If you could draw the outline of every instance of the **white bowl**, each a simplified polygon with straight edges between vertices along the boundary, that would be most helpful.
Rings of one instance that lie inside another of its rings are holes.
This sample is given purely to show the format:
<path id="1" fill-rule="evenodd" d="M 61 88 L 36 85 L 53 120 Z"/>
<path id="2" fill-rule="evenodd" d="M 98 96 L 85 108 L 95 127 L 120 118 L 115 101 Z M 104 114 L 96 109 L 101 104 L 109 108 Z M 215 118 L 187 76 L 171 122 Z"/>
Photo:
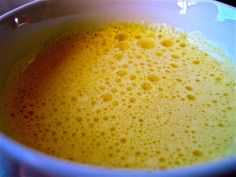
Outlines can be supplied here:
<path id="1" fill-rule="evenodd" d="M 32 2 L 0 16 L 0 52 L 1 56 L 0 61 L 0 87 L 3 87 L 7 72 L 12 62 L 15 60 L 17 53 L 22 52 L 32 45 L 40 45 L 43 41 L 47 40 L 49 36 L 43 36 L 39 33 L 35 36 L 36 38 L 29 43 L 24 39 L 31 33 L 45 29 L 49 26 L 56 26 L 58 27 L 66 21 L 72 21 L 75 19 L 95 19 L 101 21 L 145 21 L 151 23 L 165 23 L 173 26 L 191 34 L 199 32 L 216 46 L 222 48 L 234 64 L 236 52 L 235 47 L 235 41 L 236 11 L 233 7 L 214 1 L 197 1 L 193 0 L 165 1 L 105 1 L 101 0 L 95 1 L 57 0 L 59 1 L 36 1 Z M 2 133 L 0 133 L 0 151 L 1 155 L 11 159 L 11 163 L 16 161 L 20 166 L 20 171 L 21 175 L 30 176 L 42 176 L 42 174 L 50 176 L 81 176 L 85 177 L 92 176 L 118 176 L 122 177 L 145 176 L 149 177 L 154 176 L 179 176 L 183 177 L 198 176 L 217 176 L 221 174 L 225 175 L 229 172 L 235 171 L 236 157 L 234 156 L 195 166 L 171 169 L 165 171 L 155 170 L 129 170 L 104 168 L 80 164 L 67 161 L 43 154 L 25 146 L 11 139 Z M 57 35 L 65 29 L 61 28 L 60 30 L 56 31 L 54 35 Z M 0 98 L 2 92 L 0 88 Z"/>

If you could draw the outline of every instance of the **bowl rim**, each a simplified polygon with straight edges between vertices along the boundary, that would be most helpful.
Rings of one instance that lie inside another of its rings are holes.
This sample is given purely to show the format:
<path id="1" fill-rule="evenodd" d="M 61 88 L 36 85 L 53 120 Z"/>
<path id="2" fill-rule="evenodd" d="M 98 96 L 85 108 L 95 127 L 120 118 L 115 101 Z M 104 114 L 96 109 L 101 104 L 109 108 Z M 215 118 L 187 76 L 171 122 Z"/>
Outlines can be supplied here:
<path id="1" fill-rule="evenodd" d="M 0 15 L 0 22 L 10 17 L 16 13 L 25 9 L 30 8 L 41 3 L 46 2 L 50 2 L 50 0 L 33 0 L 17 7 L 6 12 Z M 202 2 L 215 3 L 216 5 L 223 6 L 232 10 L 236 10 L 236 7 L 233 6 L 216 0 L 193 0 L 196 2 Z M 166 1 L 164 0 L 152 0 L 155 1 Z M 89 0 L 87 1 L 92 1 L 90 0 Z M 105 0 L 104 0 L 102 1 L 107 1 Z M 174 1 L 179 1 L 177 0 L 176 0 Z"/>
<path id="2" fill-rule="evenodd" d="M 176 176 L 176 174 L 181 174 L 181 176 L 201 176 L 204 174 L 215 174 L 220 173 L 226 171 L 231 171 L 235 169 L 236 163 L 236 155 L 231 156 L 226 158 L 213 161 L 209 163 L 205 163 L 198 165 L 185 167 L 173 168 L 165 170 L 158 170 L 128 169 L 116 168 L 102 167 L 98 166 L 79 163 L 66 160 L 55 157 L 38 151 L 19 143 L 12 139 L 1 133 L 0 134 L 0 152 L 5 154 L 16 159 L 16 160 L 24 165 L 32 167 L 39 170 L 53 174 L 67 175 L 84 174 L 96 175 L 101 174 L 111 175 L 114 174 L 144 175 Z"/>
<path id="3" fill-rule="evenodd" d="M 235 170 L 236 164 L 236 155 L 215 160 L 207 163 L 203 163 L 199 165 L 190 166 L 175 168 L 164 170 L 153 170 L 133 169 L 111 168 L 107 167 L 103 167 L 92 165 L 84 164 L 77 162 L 73 162 L 55 157 L 33 149 L 22 144 L 18 142 L 4 134 L 0 132 L 0 153 L 4 153 L 8 156 L 15 158 L 16 160 L 24 165 L 29 166 L 42 171 L 53 174 L 57 174 L 61 176 L 66 175 L 86 174 L 93 175 L 105 175 L 135 175 L 142 176 L 146 175 L 161 176 L 178 176 L 178 174 L 182 176 L 199 176 L 219 173 L 231 170 Z M 10 17 L 16 13 L 27 8 L 30 8 L 43 2 L 46 0 L 34 0 L 7 12 L 0 16 L 0 22 Z M 236 10 L 236 8 L 230 5 L 219 2 L 208 0 L 203 1 L 206 2 L 214 3 L 220 6 L 224 6 L 231 9 Z"/>

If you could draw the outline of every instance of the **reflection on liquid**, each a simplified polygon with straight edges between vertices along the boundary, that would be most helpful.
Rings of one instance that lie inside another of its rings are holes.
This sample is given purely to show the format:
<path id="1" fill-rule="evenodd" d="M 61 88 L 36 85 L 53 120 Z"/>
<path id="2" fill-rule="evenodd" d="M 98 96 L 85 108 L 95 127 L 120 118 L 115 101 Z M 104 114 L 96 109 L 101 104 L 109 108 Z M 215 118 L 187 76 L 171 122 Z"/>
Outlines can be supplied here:
<path id="1" fill-rule="evenodd" d="M 183 14 L 183 15 L 187 13 L 187 9 L 189 5 L 190 6 L 195 4 L 198 2 L 195 0 L 178 0 L 177 3 L 177 4 L 181 9 L 179 12 L 179 14 Z"/>

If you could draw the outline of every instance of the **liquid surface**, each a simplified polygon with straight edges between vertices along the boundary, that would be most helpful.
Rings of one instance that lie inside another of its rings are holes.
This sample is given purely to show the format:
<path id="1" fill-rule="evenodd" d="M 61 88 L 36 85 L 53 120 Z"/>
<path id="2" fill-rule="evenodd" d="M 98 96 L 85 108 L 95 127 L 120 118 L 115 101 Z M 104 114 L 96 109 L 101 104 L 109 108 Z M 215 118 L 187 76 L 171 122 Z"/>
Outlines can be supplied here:
<path id="1" fill-rule="evenodd" d="M 163 169 L 203 163 L 232 154 L 232 145 L 235 135 L 235 84 L 230 69 L 188 42 L 185 34 L 177 32 L 166 26 L 152 27 L 142 24 L 125 23 L 109 25 L 86 32 L 68 36 L 53 43 L 38 54 L 30 54 L 25 56 L 20 63 L 14 65 L 9 75 L 6 85 L 7 96 L 6 103 L 8 134 L 16 139 L 29 146 L 57 157 L 83 163 L 109 167 L 147 169 Z"/>

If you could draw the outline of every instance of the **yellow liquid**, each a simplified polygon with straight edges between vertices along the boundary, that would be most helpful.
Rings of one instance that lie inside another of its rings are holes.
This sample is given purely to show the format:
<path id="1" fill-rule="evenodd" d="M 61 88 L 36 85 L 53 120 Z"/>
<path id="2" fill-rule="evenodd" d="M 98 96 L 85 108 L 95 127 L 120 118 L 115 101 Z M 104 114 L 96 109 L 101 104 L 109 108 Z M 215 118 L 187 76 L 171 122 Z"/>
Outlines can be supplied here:
<path id="1" fill-rule="evenodd" d="M 45 49 L 39 54 L 28 54 L 23 59 L 25 64 L 15 64 L 10 73 L 6 85 L 7 96 L 6 103 L 8 134 L 16 139 L 29 146 L 51 155 L 70 160 L 83 163 L 108 167 L 143 169 L 163 169 L 203 163 L 229 155 L 233 153 L 232 146 L 235 135 L 235 85 L 231 70 L 207 54 L 188 42 L 186 35 L 175 31 L 166 26 L 152 27 L 143 24 L 125 23 L 118 23 L 96 28 L 87 32 L 71 35 L 56 41 L 49 47 Z"/>

